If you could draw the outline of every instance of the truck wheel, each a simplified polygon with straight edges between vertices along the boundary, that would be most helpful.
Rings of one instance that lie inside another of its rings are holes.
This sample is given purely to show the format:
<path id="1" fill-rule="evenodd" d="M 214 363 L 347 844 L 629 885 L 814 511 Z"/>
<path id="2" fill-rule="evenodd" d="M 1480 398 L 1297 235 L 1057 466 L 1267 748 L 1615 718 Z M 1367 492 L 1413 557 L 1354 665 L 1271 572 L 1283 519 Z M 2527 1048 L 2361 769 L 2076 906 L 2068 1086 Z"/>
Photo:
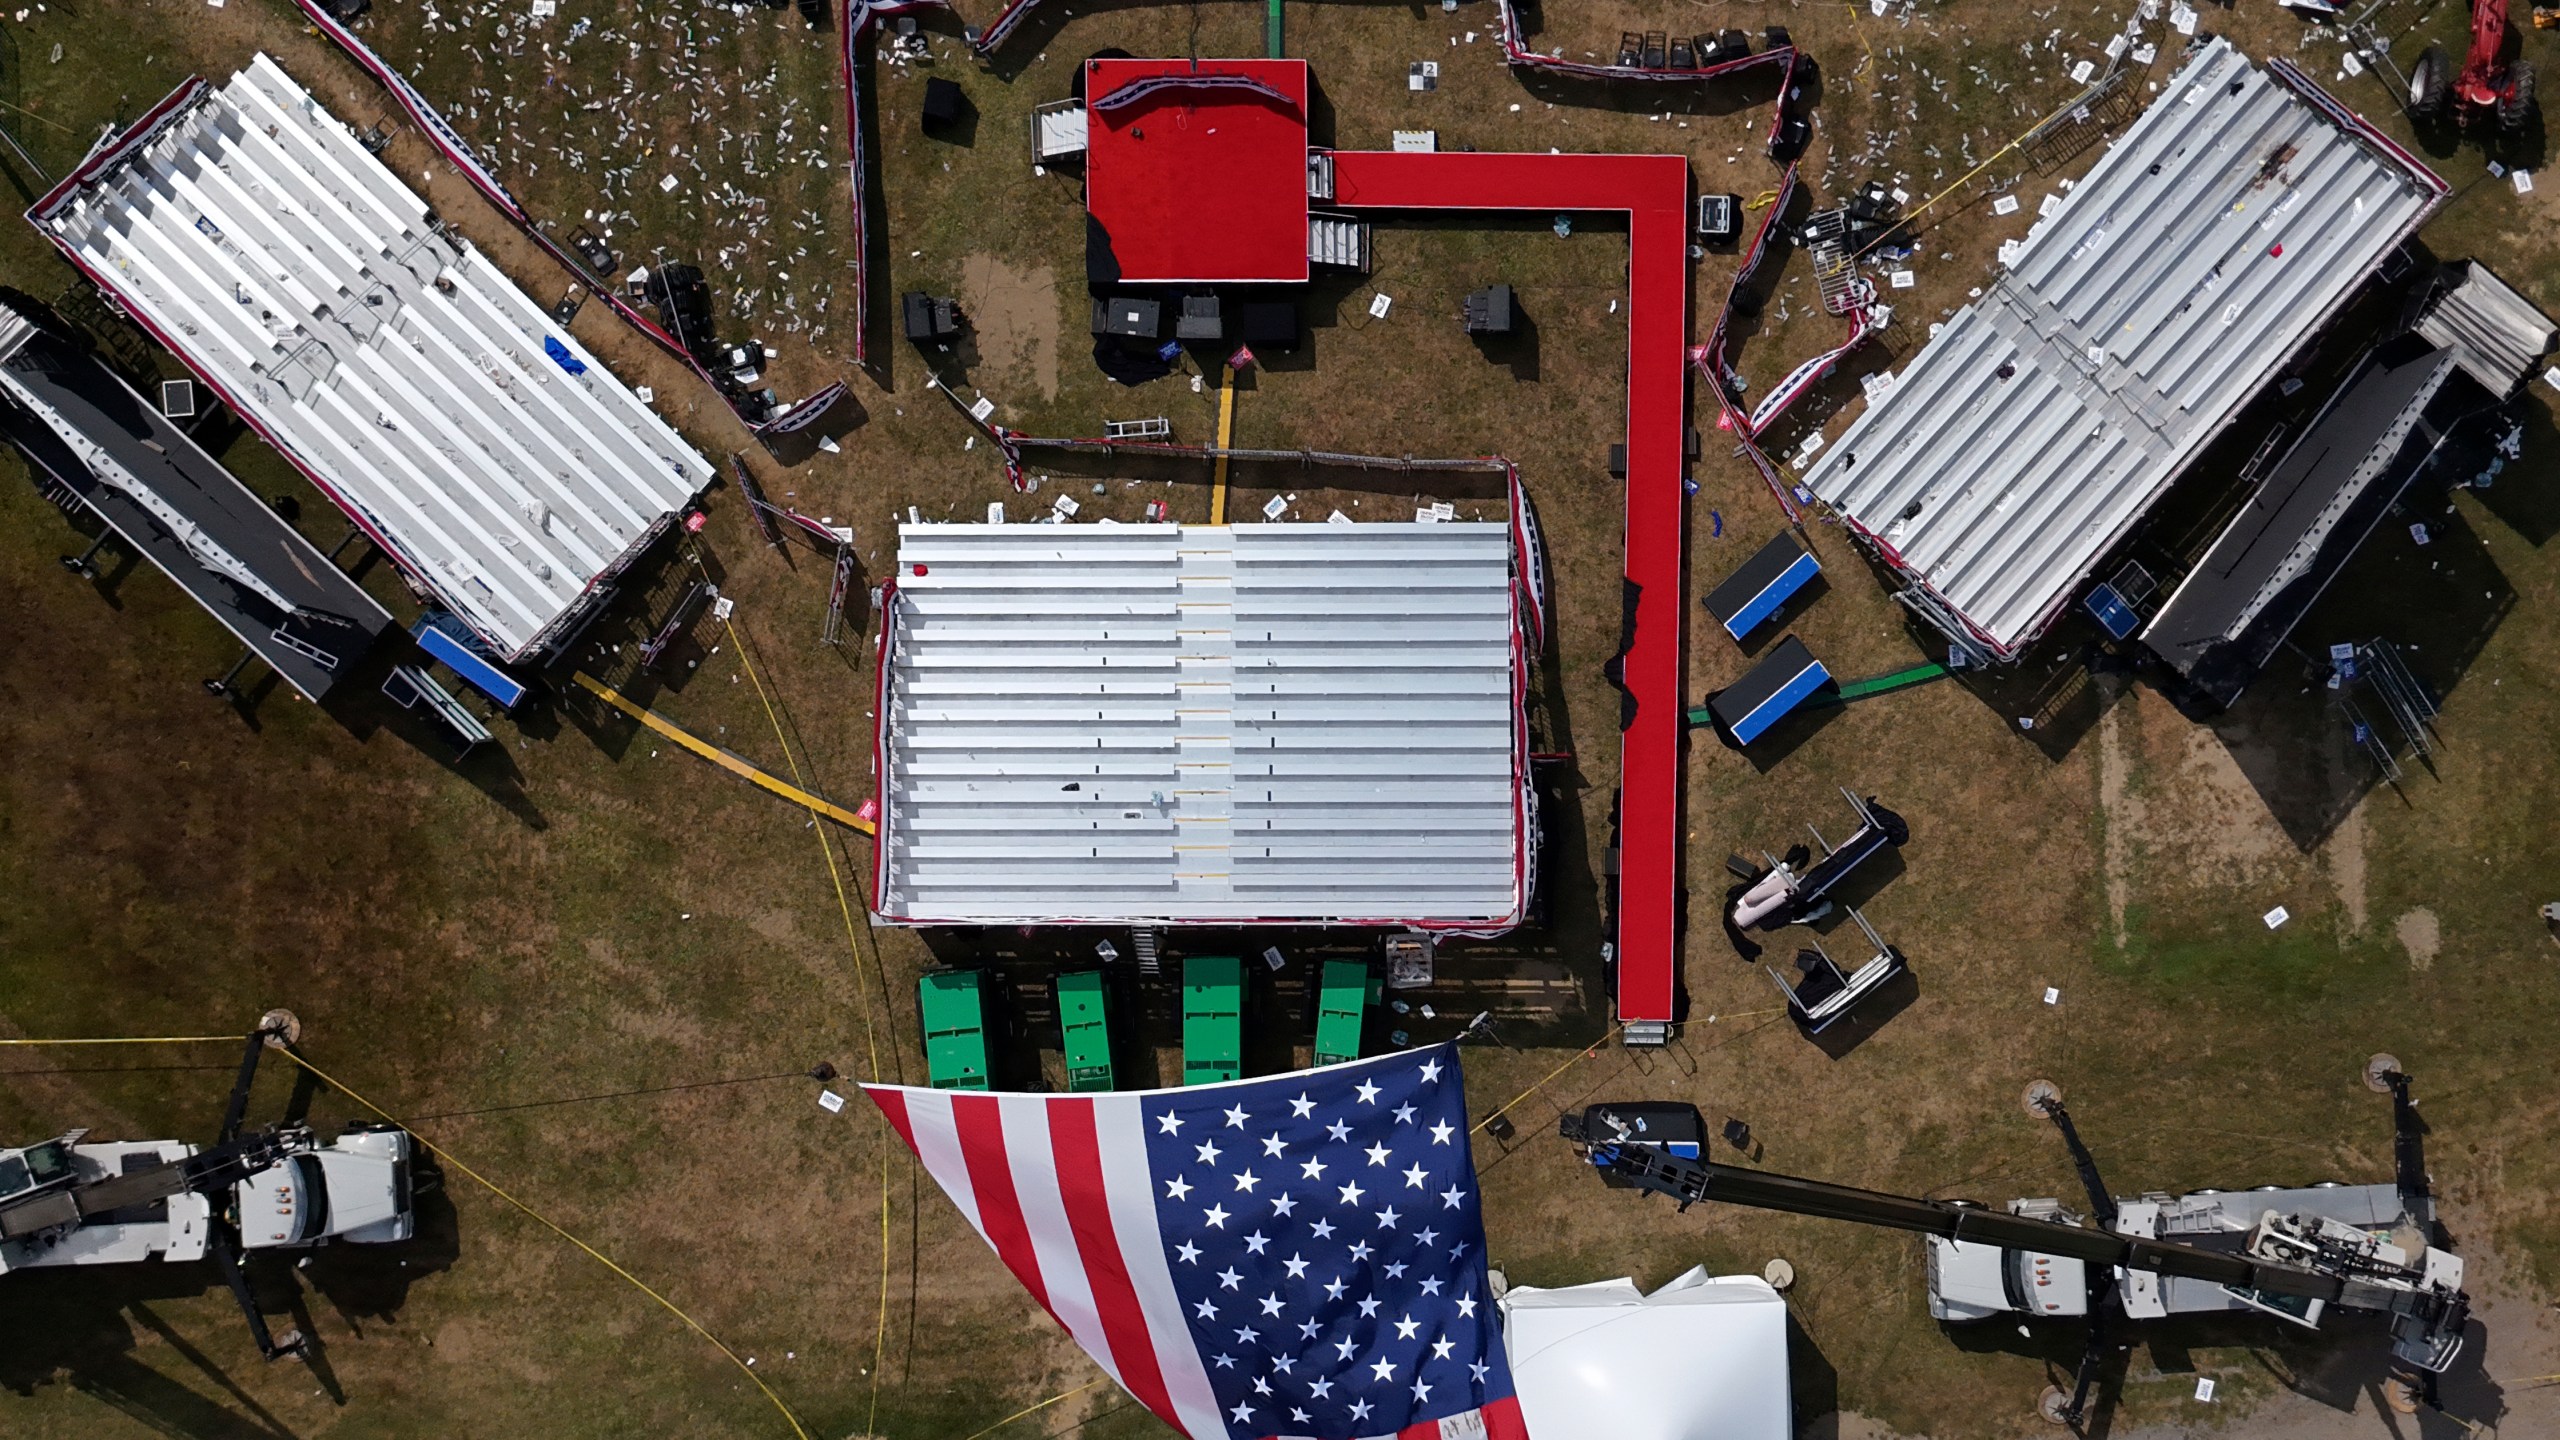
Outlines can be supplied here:
<path id="1" fill-rule="evenodd" d="M 2533 67 L 2527 62 L 2519 61 L 2510 66 L 2508 84 L 2498 100 L 2496 115 L 2501 129 L 2511 134 L 2522 134 L 2533 128 L 2539 115 L 2534 88 L 2535 77 Z"/>
<path id="2" fill-rule="evenodd" d="M 2410 73 L 2408 107 L 2413 117 L 2428 119 L 2440 118 L 2445 111 L 2451 94 L 2451 68 L 2448 55 L 2442 46 L 2429 46 L 2422 52 Z"/>

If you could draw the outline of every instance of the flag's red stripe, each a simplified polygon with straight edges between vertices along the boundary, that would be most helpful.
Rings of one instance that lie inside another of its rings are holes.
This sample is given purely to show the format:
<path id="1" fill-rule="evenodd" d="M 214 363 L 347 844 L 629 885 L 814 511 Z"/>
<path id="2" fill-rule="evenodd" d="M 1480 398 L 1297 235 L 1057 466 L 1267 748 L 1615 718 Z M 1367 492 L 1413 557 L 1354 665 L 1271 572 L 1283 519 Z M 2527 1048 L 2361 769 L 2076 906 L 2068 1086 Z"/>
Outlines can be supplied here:
<path id="1" fill-rule="evenodd" d="M 904 1092 L 897 1088 L 865 1086 L 864 1091 L 873 1101 L 912 1153 L 917 1149 Z"/>
<path id="2" fill-rule="evenodd" d="M 1529 1440 L 1529 1434 L 1516 1396 L 1508 1396 L 1486 1403 L 1481 1412 L 1485 1421 L 1487 1440 Z"/>
<path id="3" fill-rule="evenodd" d="M 1051 1147 L 1056 1161 L 1062 1202 L 1121 1383 L 1135 1398 L 1176 1429 L 1181 1429 L 1130 1273 L 1111 1220 L 1092 1101 L 1060 1098 L 1047 1102 Z"/>
<path id="4" fill-rule="evenodd" d="M 981 1229 L 998 1254 L 1036 1300 L 1056 1318 L 1016 1193 L 1002 1125 L 999 1100 L 995 1096 L 954 1094 L 951 1100 L 958 1142 L 970 1179 Z"/>

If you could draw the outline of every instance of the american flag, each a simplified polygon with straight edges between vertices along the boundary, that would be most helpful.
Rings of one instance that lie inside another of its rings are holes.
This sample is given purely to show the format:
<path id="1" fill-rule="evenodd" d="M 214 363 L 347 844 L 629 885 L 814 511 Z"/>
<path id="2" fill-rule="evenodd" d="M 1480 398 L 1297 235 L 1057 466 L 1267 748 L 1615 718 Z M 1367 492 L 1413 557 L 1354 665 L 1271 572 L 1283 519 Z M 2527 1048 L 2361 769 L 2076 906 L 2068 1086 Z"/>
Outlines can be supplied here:
<path id="1" fill-rule="evenodd" d="M 1193 1440 L 1259 1440 L 1270 1437 L 1527 1440 L 1492 1305 L 1456 1047 L 1443 1045 L 1287 1075 L 1176 1090 L 1091 1095 L 969 1094 L 905 1087 L 863 1087 L 951 1199 L 1034 1296 L 1132 1396 Z"/>

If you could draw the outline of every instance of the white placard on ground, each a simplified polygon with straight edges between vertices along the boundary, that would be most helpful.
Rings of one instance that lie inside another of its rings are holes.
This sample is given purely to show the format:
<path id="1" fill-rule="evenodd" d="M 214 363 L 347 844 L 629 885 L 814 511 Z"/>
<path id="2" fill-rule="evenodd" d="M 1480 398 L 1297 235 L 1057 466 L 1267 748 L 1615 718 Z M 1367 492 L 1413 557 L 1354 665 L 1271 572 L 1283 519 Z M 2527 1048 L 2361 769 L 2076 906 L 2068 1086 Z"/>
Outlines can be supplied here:
<path id="1" fill-rule="evenodd" d="M 819 1096 L 820 1107 L 830 1113 L 838 1113 L 844 1109 L 846 1102 L 845 1097 L 831 1089 L 822 1089 Z"/>
<path id="2" fill-rule="evenodd" d="M 1992 208 L 1994 214 L 2003 216 L 2013 214 L 2022 209 L 2020 200 L 2013 194 L 1996 196 Z"/>
<path id="3" fill-rule="evenodd" d="M 2270 910 L 2262 917 L 2267 927 L 2271 930 L 2279 928 L 2290 919 L 2288 908 L 2280 905 Z"/>
<path id="4" fill-rule="evenodd" d="M 1369 307 L 1369 313 L 1373 318 L 1382 319 L 1386 317 L 1392 305 L 1391 296 L 1381 292 L 1374 295 Z"/>

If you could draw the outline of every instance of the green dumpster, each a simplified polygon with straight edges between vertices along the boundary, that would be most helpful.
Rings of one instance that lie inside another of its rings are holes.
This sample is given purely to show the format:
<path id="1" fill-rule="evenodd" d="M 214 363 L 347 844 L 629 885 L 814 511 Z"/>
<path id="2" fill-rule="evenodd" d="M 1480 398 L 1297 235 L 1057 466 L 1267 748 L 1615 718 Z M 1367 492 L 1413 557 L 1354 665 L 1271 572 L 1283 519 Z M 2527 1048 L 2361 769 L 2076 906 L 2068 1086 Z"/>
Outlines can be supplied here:
<path id="1" fill-rule="evenodd" d="M 987 1047 L 984 1026 L 981 971 L 962 971 L 923 975 L 918 981 L 928 1080 L 932 1087 L 961 1090 L 989 1090 Z"/>
<path id="2" fill-rule="evenodd" d="M 1245 992 L 1242 959 L 1229 956 L 1193 956 L 1184 961 L 1183 1084 L 1194 1085 L 1236 1080 L 1241 1077 L 1241 1010 Z"/>
<path id="3" fill-rule="evenodd" d="M 1056 992 L 1070 1092 L 1110 1091 L 1114 1086 L 1104 982 L 1101 972 L 1089 971 L 1058 976 Z"/>

